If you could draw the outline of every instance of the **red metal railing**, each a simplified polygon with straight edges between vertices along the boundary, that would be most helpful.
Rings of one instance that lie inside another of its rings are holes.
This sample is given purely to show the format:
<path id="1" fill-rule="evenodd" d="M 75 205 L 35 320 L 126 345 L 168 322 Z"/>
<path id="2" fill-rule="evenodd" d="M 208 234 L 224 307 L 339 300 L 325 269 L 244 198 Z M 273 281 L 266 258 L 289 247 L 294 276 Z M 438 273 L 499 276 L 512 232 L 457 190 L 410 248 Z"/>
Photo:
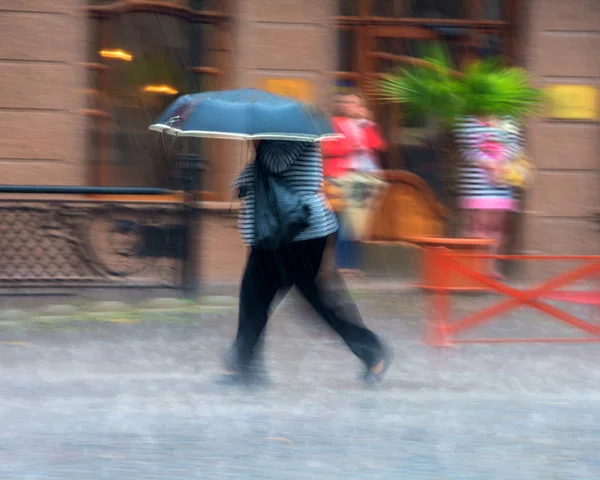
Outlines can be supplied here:
<path id="1" fill-rule="evenodd" d="M 543 301 L 550 299 L 575 302 L 579 303 L 579 299 L 584 298 L 583 303 L 597 306 L 600 313 L 600 290 L 589 292 L 574 292 L 556 291 L 560 288 L 579 280 L 594 278 L 600 276 L 600 256 L 574 256 L 518 255 L 502 256 L 486 254 L 462 254 L 453 252 L 445 248 L 435 248 L 430 252 L 434 257 L 438 287 L 433 290 L 429 298 L 426 332 L 426 343 L 435 346 L 447 346 L 458 343 L 565 342 L 581 342 L 600 341 L 600 324 L 580 318 Z M 502 338 L 458 339 L 457 335 L 520 306 L 526 306 L 536 309 L 592 336 L 584 338 Z M 475 258 L 506 259 L 528 261 L 582 261 L 583 265 L 555 277 L 534 288 L 520 290 L 495 280 L 464 265 L 457 260 L 465 258 Z M 445 286 L 451 272 L 457 272 L 485 285 L 491 290 L 505 295 L 509 298 L 453 321 L 451 319 L 451 292 Z"/>

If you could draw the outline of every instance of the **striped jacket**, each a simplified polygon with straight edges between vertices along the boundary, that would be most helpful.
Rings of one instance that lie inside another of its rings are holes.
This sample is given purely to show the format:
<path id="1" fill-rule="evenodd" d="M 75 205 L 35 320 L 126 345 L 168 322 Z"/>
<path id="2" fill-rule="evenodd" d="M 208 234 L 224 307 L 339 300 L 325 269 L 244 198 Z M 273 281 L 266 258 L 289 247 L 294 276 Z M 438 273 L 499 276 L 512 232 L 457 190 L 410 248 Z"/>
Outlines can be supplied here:
<path id="1" fill-rule="evenodd" d="M 454 131 L 461 154 L 462 160 L 458 170 L 458 185 L 459 195 L 463 197 L 513 198 L 515 193 L 511 187 L 506 185 L 499 185 L 491 182 L 488 174 L 481 164 L 478 144 L 482 136 L 488 136 L 494 140 L 503 144 L 506 150 L 505 156 L 507 160 L 511 160 L 522 150 L 524 141 L 520 125 L 514 120 L 508 117 L 497 119 L 501 124 L 501 128 L 493 125 L 489 125 L 472 116 L 462 118 L 456 123 Z"/>
<path id="2" fill-rule="evenodd" d="M 289 141 L 269 141 L 265 140 L 258 146 L 257 155 L 261 156 L 264 166 L 271 174 L 280 175 L 296 193 L 303 197 L 310 207 L 309 226 L 296 237 L 293 241 L 301 241 L 325 237 L 337 231 L 337 221 L 322 191 L 323 185 L 323 170 L 321 153 L 318 144 L 312 143 Z M 253 245 L 254 239 L 255 206 L 254 197 L 255 164 L 251 161 L 234 181 L 234 187 L 239 193 L 242 200 L 242 206 L 239 216 L 239 228 L 242 239 L 247 245 Z"/>

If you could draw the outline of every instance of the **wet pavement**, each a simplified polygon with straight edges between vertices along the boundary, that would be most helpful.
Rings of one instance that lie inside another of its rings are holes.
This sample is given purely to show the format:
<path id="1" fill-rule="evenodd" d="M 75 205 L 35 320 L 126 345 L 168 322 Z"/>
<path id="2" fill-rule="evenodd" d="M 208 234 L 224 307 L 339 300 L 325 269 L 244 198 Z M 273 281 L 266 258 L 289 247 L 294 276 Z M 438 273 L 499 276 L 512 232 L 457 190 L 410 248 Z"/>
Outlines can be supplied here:
<path id="1" fill-rule="evenodd" d="M 235 306 L 107 313 L 103 316 L 52 317 L 0 322 L 0 419 L 0 480 L 193 479 L 346 479 L 576 480 L 600 478 L 600 365 L 597 360 L 599 344 L 468 345 L 439 351 L 421 343 L 423 300 L 422 295 L 367 292 L 356 296 L 367 322 L 394 344 L 397 359 L 384 384 L 372 389 L 358 382 L 359 364 L 329 332 L 312 322 L 310 312 L 292 298 L 281 305 L 270 323 L 266 348 L 272 385 L 264 390 L 249 391 L 220 387 L 214 381 L 222 355 L 235 328 Z M 475 333 L 487 336 L 550 336 L 571 334 L 557 323 L 528 311 L 517 311 Z M 454 305 L 459 314 L 491 300 L 465 298 Z M 588 310 L 574 312 L 586 316 Z"/>

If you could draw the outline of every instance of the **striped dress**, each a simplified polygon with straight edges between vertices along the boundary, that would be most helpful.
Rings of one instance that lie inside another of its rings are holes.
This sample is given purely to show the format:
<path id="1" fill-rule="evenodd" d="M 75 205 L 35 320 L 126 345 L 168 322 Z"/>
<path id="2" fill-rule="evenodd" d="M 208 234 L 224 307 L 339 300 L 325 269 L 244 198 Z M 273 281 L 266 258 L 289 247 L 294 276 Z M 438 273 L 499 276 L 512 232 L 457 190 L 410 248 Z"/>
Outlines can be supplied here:
<path id="1" fill-rule="evenodd" d="M 459 207 L 467 209 L 487 209 L 514 210 L 518 207 L 512 187 L 496 183 L 491 179 L 488 172 L 482 165 L 487 159 L 485 154 L 481 148 L 482 142 L 488 141 L 500 146 L 502 152 L 499 157 L 501 162 L 511 161 L 523 148 L 523 135 L 519 124 L 510 118 L 503 118 L 491 124 L 482 121 L 474 117 L 464 117 L 458 121 L 455 127 L 455 134 L 463 162 L 459 165 L 458 176 Z"/>
<path id="2" fill-rule="evenodd" d="M 256 155 L 260 155 L 266 169 L 273 174 L 280 175 L 296 193 L 303 197 L 310 207 L 309 225 L 293 241 L 301 241 L 325 237 L 337 231 L 337 221 L 322 191 L 323 183 L 323 173 L 322 160 L 319 144 L 313 143 L 286 141 L 262 141 Z M 234 180 L 234 188 L 239 192 L 242 199 L 242 206 L 239 216 L 239 230 L 244 243 L 252 246 L 254 242 L 254 232 L 255 210 L 254 194 L 255 166 L 253 162 L 248 164 L 239 176 Z"/>

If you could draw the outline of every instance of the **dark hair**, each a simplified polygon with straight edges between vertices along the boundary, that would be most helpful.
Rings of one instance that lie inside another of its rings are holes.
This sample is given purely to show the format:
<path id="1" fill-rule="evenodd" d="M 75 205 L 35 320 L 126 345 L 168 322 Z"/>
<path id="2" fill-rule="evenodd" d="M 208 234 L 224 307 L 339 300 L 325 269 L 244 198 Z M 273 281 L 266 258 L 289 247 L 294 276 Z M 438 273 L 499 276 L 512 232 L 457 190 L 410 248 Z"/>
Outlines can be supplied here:
<path id="1" fill-rule="evenodd" d="M 360 102 L 365 102 L 365 98 L 360 90 L 353 87 L 342 90 L 338 90 L 335 95 L 337 102 L 342 97 L 354 96 L 354 97 L 358 98 Z M 336 103 L 334 107 L 333 112 L 334 115 L 340 115 L 341 113 Z"/>
<path id="2" fill-rule="evenodd" d="M 352 88 L 347 91 L 348 92 L 343 93 L 344 96 L 354 96 L 364 101 L 366 99 L 365 98 L 361 90 L 357 88 Z"/>

